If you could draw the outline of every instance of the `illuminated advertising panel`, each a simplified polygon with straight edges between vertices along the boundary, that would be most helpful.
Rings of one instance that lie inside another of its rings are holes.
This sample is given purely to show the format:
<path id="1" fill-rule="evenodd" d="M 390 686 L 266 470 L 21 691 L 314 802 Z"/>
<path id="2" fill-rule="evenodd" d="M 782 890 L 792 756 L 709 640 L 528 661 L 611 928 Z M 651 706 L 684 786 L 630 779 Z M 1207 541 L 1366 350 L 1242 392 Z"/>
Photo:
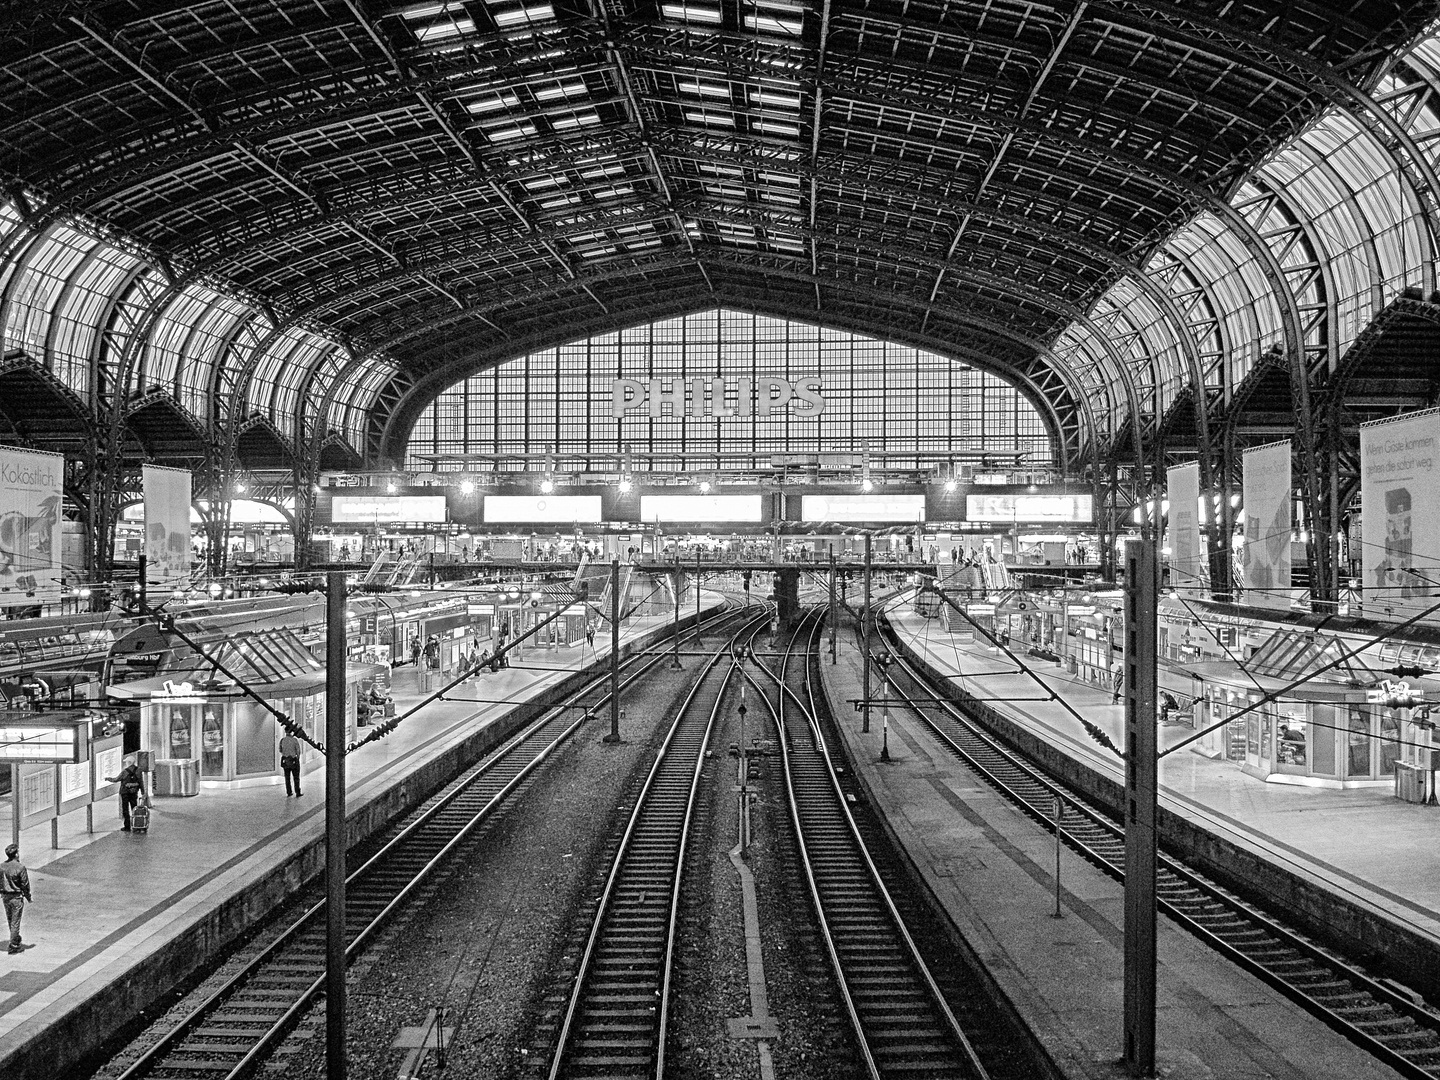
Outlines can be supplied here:
<path id="1" fill-rule="evenodd" d="M 483 520 L 487 523 L 550 523 L 554 524 L 597 523 L 602 520 L 602 498 L 598 495 L 569 496 L 551 495 L 535 495 L 513 496 L 486 495 L 483 500 Z"/>
<path id="2" fill-rule="evenodd" d="M 380 524 L 402 522 L 445 522 L 447 518 L 445 496 L 427 496 L 342 495 L 338 494 L 331 498 L 331 522 L 337 524 Z"/>
<path id="3" fill-rule="evenodd" d="M 1242 558 L 1246 602 L 1253 605 L 1286 609 L 1290 607 L 1292 518 L 1291 509 L 1292 456 L 1290 442 L 1284 441 L 1244 450 L 1242 460 L 1244 539 Z"/>
<path id="4" fill-rule="evenodd" d="M 970 493 L 966 495 L 966 520 L 1000 523 L 1051 523 L 1090 524 L 1093 520 L 1093 496 L 1089 494 Z"/>
<path id="5" fill-rule="evenodd" d="M 1357 559 L 1361 563 L 1365 614 L 1370 617 L 1400 619 L 1424 616 L 1426 622 L 1440 622 L 1440 615 L 1428 612 L 1440 599 L 1440 486 L 1440 410 L 1431 409 L 1360 426 L 1362 485 L 1362 540 Z"/>
<path id="6" fill-rule="evenodd" d="M 146 574 L 148 582 L 165 587 L 180 587 L 189 580 L 191 555 L 191 473 L 187 470 L 148 465 L 142 465 L 142 482 L 144 517 L 144 548 L 147 563 Z"/>
<path id="7" fill-rule="evenodd" d="M 921 494 L 829 494 L 825 495 L 803 495 L 801 501 L 802 521 L 827 522 L 920 522 L 925 520 L 925 496 Z"/>
<path id="8" fill-rule="evenodd" d="M 757 523 L 763 520 L 763 496 L 759 494 L 741 495 L 716 495 L 696 494 L 674 495 L 646 495 L 640 497 L 640 520 L 644 522 Z"/>
<path id="9" fill-rule="evenodd" d="M 0 604 L 53 603 L 59 599 L 61 556 L 62 486 L 65 464 L 64 454 L 0 447 Z"/>

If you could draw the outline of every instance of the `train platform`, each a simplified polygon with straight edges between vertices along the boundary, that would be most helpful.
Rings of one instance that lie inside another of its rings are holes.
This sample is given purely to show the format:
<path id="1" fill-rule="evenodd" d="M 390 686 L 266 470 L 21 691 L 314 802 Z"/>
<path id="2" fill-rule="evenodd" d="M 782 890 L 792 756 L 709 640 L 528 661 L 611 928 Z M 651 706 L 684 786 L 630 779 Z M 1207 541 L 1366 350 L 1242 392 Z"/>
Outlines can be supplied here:
<path id="1" fill-rule="evenodd" d="M 52 850 L 49 824 L 24 830 L 21 857 L 30 869 L 35 903 L 26 906 L 21 927 L 27 948 L 0 961 L 0 1076 L 15 1080 L 67 1075 L 73 1063 L 158 1000 L 166 988 L 195 968 L 206 954 L 217 952 L 324 866 L 324 768 L 303 776 L 303 796 L 287 798 L 280 776 L 269 785 L 220 790 L 204 788 L 195 797 L 155 799 L 148 834 L 121 833 L 116 803 L 95 807 L 95 833 L 86 833 L 83 811 L 63 819 L 58 848 Z M 597 636 L 594 647 L 526 648 L 510 667 L 464 682 L 399 725 L 389 736 L 359 749 L 347 757 L 347 819 L 352 843 L 382 825 L 497 739 L 491 728 L 516 709 L 556 692 L 563 681 L 581 669 L 608 663 L 609 634 Z M 630 618 L 622 629 L 622 652 L 646 648 L 671 631 L 670 617 L 652 616 Z M 405 664 L 391 673 L 397 714 L 423 699 L 422 673 Z M 718 594 L 702 593 L 707 611 L 724 603 Z M 0 824 L 0 835 L 10 835 L 9 815 Z"/>
<path id="2" fill-rule="evenodd" d="M 825 687 L 859 780 L 931 890 L 1002 991 L 1034 1033 L 1062 1076 L 1076 1080 L 1123 1077 L 1123 887 L 1067 850 L 1061 859 L 1061 918 L 1055 918 L 1054 839 L 963 766 L 922 726 L 892 711 L 888 742 L 891 762 L 880 762 L 882 731 L 878 716 L 872 716 L 872 732 L 862 733 L 851 702 L 862 697 L 862 668 L 855 640 L 842 637 L 837 664 L 821 658 Z M 1389 1078 L 1398 1074 L 1162 917 L 1158 924 L 1157 1075 L 1162 1077 L 1296 1080 Z"/>
<path id="3" fill-rule="evenodd" d="M 1440 808 L 1400 801 L 1389 786 L 1340 789 L 1273 784 L 1243 773 L 1236 765 L 1184 748 L 1160 759 L 1160 806 L 1253 857 L 1349 903 L 1372 918 L 1440 946 L 1440 861 L 1434 857 L 1434 832 L 1440 821 Z M 1036 700 L 1045 694 L 1034 679 L 1016 672 L 1009 659 L 977 637 L 974 644 L 958 644 L 938 619 L 928 619 L 896 606 L 888 614 L 891 625 L 917 655 L 969 693 L 1091 768 L 1123 785 L 1124 765 L 1119 756 L 1090 739 L 1073 716 L 1055 701 Z M 1112 704 L 1110 692 L 1082 682 L 1059 667 L 1031 661 L 1043 683 L 1122 746 L 1123 705 Z M 1160 726 L 1161 750 L 1195 734 L 1189 726 Z"/>

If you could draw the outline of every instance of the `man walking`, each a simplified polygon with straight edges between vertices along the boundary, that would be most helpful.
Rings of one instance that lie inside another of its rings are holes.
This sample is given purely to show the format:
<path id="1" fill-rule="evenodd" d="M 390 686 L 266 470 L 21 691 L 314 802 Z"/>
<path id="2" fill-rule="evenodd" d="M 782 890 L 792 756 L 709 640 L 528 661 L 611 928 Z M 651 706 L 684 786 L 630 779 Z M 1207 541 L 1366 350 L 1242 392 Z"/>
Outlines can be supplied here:
<path id="1" fill-rule="evenodd" d="M 287 730 L 279 742 L 280 761 L 285 780 L 287 798 L 292 795 L 292 779 L 293 781 L 293 795 L 298 798 L 303 794 L 300 788 L 300 765 L 301 745 L 299 740 Z"/>
<path id="2" fill-rule="evenodd" d="M 22 951 L 20 927 L 22 914 L 26 903 L 33 902 L 27 870 L 20 861 L 18 845 L 12 844 L 5 849 L 6 861 L 0 864 L 0 900 L 3 904 L 9 930 L 9 941 L 8 952 L 14 954 Z"/>
<path id="3" fill-rule="evenodd" d="M 132 812 L 136 806 L 143 785 L 139 770 L 133 757 L 125 757 L 124 766 L 117 776 L 103 778 L 108 782 L 118 782 L 122 831 L 131 831 L 132 823 Z"/>

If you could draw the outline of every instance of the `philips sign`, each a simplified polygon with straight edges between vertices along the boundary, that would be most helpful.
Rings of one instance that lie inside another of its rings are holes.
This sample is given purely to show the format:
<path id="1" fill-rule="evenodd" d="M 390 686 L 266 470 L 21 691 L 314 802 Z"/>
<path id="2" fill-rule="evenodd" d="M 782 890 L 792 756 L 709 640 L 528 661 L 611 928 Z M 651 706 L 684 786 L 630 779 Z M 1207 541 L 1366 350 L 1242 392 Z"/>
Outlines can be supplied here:
<path id="1" fill-rule="evenodd" d="M 639 380 L 619 378 L 612 383 L 612 415 L 620 420 L 628 413 L 644 409 L 651 419 L 692 417 L 741 418 L 773 415 L 795 402 L 794 416 L 805 418 L 817 417 L 825 410 L 818 377 L 802 378 L 793 383 L 777 376 L 728 380 L 720 378 L 664 379 Z"/>

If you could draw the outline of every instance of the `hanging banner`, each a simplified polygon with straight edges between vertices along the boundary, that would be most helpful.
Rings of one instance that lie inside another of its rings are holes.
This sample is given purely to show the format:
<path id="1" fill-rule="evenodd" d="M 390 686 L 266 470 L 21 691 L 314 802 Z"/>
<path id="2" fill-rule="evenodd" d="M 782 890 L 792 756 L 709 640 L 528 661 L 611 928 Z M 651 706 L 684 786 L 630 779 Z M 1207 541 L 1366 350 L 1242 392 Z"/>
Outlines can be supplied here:
<path id="1" fill-rule="evenodd" d="M 1205 576 L 1205 562 L 1199 523 L 1199 462 L 1169 468 L 1167 475 L 1169 538 L 1171 575 L 1169 584 L 1176 590 L 1197 595 L 1204 591 Z"/>
<path id="2" fill-rule="evenodd" d="M 1290 606 L 1291 568 L 1291 446 L 1287 440 L 1243 451 L 1244 540 L 1243 565 L 1246 604 L 1286 609 Z"/>
<path id="3" fill-rule="evenodd" d="M 61 589 L 63 454 L 0 447 L 0 606 L 32 605 L 59 602 Z"/>
<path id="4" fill-rule="evenodd" d="M 165 588 L 178 588 L 188 585 L 191 561 L 190 507 L 191 503 L 191 474 L 185 470 L 146 465 L 141 468 L 145 518 L 144 547 L 147 564 L 146 577 L 149 584 Z"/>
<path id="5" fill-rule="evenodd" d="M 1360 555 L 1364 610 L 1367 618 L 1404 620 L 1419 615 L 1440 601 L 1440 479 L 1440 410 L 1431 410 L 1361 425 L 1362 522 Z M 1427 621 L 1440 622 L 1440 616 L 1430 616 Z"/>

